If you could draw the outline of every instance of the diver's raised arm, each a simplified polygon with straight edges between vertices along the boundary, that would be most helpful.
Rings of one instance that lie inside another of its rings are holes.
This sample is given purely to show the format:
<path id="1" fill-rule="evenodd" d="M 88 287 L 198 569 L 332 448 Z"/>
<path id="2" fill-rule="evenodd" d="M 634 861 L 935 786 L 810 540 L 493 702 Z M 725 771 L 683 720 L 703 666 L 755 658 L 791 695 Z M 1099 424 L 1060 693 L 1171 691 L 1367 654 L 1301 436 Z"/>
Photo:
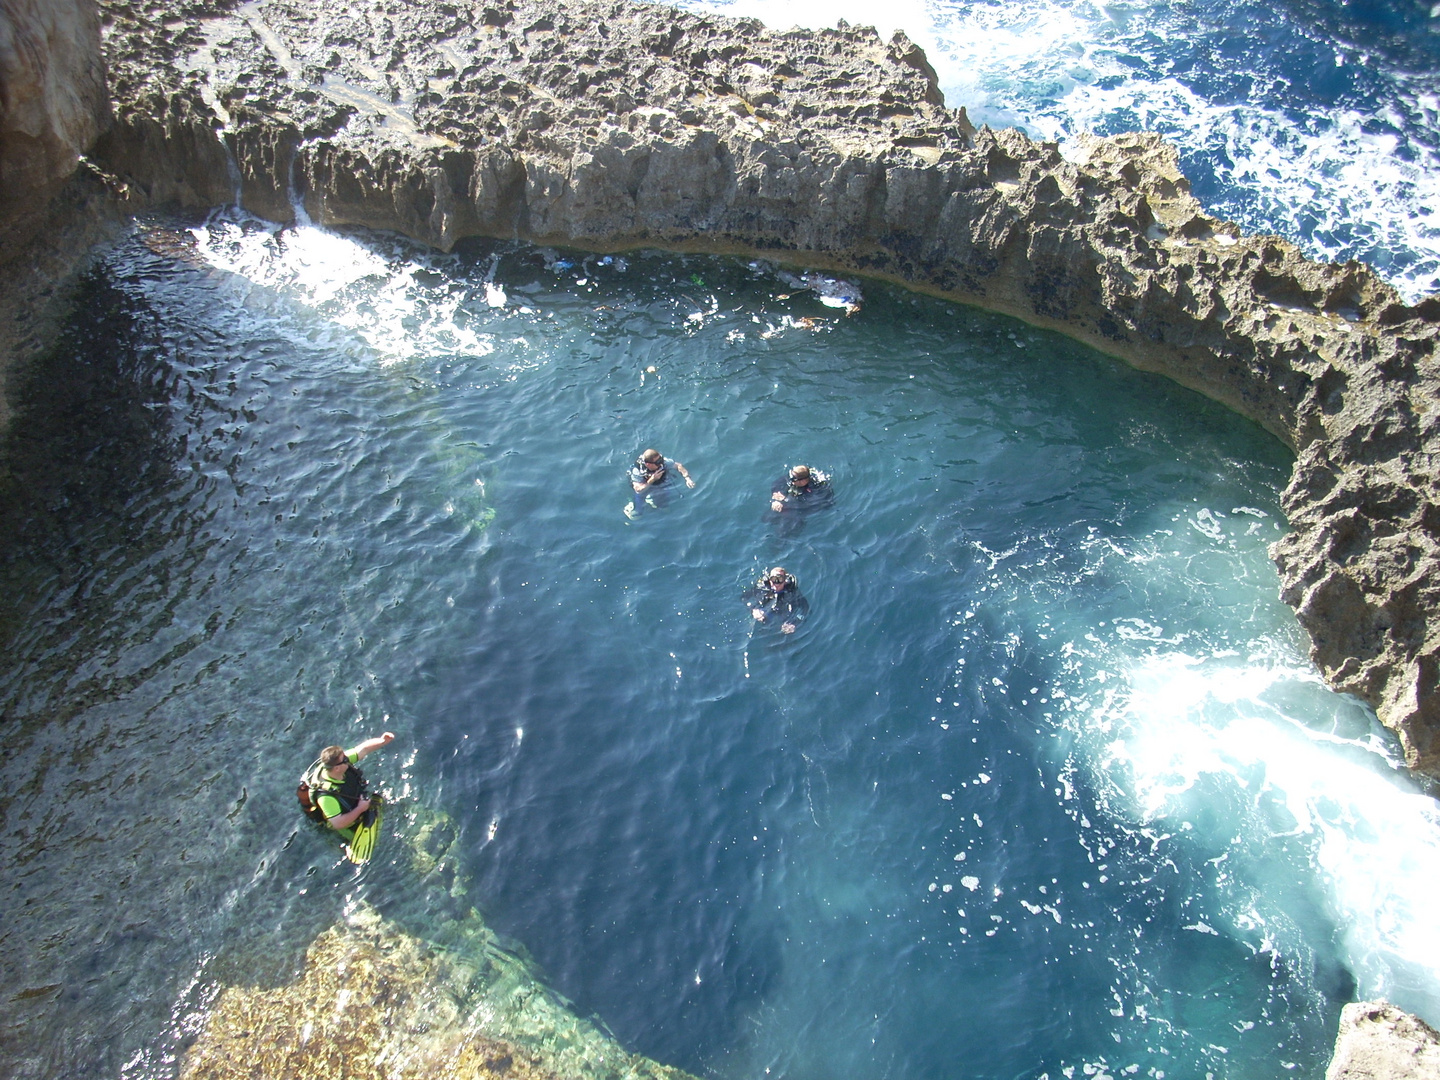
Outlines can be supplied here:
<path id="1" fill-rule="evenodd" d="M 394 740 L 395 736 L 393 732 L 385 731 L 382 735 L 368 739 L 352 748 L 351 752 L 355 755 L 356 762 L 360 760 Z"/>

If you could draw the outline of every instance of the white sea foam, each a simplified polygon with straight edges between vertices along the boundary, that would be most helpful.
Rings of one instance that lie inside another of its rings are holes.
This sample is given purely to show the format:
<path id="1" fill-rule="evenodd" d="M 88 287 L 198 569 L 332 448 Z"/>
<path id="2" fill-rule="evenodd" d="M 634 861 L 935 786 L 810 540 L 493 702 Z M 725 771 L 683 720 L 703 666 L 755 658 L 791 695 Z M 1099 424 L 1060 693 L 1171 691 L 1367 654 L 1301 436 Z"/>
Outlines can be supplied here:
<path id="1" fill-rule="evenodd" d="M 1363 733 L 1314 728 L 1291 716 L 1283 701 L 1298 684 L 1315 684 L 1313 670 L 1278 658 L 1245 663 L 1175 654 L 1139 660 L 1125 673 L 1130 692 L 1114 701 L 1109 711 L 1111 733 L 1092 749 L 1091 766 L 1116 795 L 1108 807 L 1139 825 L 1210 833 L 1197 838 L 1211 850 L 1225 848 L 1252 866 L 1268 865 L 1278 878 L 1308 870 L 1323 893 L 1329 913 L 1342 929 L 1345 956 L 1363 997 L 1384 996 L 1426 1016 L 1440 1015 L 1440 929 L 1430 916 L 1431 895 L 1440 875 L 1440 808 L 1397 769 L 1384 744 Z M 1245 905 L 1228 908 L 1234 924 L 1274 918 L 1249 890 L 1264 894 L 1267 882 L 1247 881 Z M 1225 814 L 1205 812 L 1218 787 L 1245 809 Z M 1309 853 L 1310 866 L 1290 865 L 1296 838 Z"/>
<path id="2" fill-rule="evenodd" d="M 967 684 L 966 671 L 1035 649 L 1053 675 L 1046 689 L 1001 678 L 1014 692 L 1001 698 L 993 677 L 971 688 L 1033 722 L 1056 756 L 1055 797 L 1082 829 L 1102 886 L 1107 878 L 1146 880 L 1182 852 L 1206 881 L 1187 901 L 1195 932 L 1225 937 L 1281 966 L 1304 968 L 1335 949 L 1363 997 L 1384 996 L 1425 1017 L 1440 1017 L 1440 931 L 1429 914 L 1428 899 L 1440 877 L 1440 807 L 1404 773 L 1394 740 L 1359 703 L 1325 689 L 1291 617 L 1277 602 L 1266 549 L 1274 512 L 1224 501 L 1230 512 L 1189 501 L 1151 510 L 1152 529 L 1116 539 L 1097 527 L 1081 545 L 1081 565 L 1056 574 L 1044 537 L 1027 538 L 1004 563 L 976 548 L 995 607 L 1036 628 L 1032 639 L 1016 641 L 968 619 L 951 622 L 968 663 L 955 663 L 956 690 Z M 1138 1009 L 1149 1001 L 1145 971 L 1116 969 Z M 1187 608 L 1184 633 L 1169 633 L 1154 613 Z M 1124 582 L 1096 611 L 1092 589 Z M 1028 687 L 1033 706 L 1015 700 Z M 1257 575 L 1272 583 L 1257 591 Z"/>
<path id="3" fill-rule="evenodd" d="M 452 277 L 429 274 L 427 265 L 413 254 L 386 254 L 381 246 L 306 225 L 284 229 L 237 211 L 226 211 L 193 230 L 198 253 L 207 263 L 268 289 L 318 313 L 372 348 L 384 364 L 423 356 L 488 356 L 496 350 L 493 335 L 473 325 L 475 312 L 504 306 L 504 292 L 487 282 L 463 284 Z"/>

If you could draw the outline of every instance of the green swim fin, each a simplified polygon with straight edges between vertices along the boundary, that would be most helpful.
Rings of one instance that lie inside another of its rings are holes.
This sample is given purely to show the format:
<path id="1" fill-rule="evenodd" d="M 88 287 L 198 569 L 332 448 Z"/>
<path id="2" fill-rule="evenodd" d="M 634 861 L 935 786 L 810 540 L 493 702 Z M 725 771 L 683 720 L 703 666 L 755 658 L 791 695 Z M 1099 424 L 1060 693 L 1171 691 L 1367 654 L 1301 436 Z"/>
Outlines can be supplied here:
<path id="1" fill-rule="evenodd" d="M 350 861 L 358 865 L 362 865 L 368 862 L 372 856 L 379 836 L 381 822 L 383 815 L 383 799 L 377 795 L 372 798 L 372 806 L 355 828 L 353 836 L 346 848 L 346 854 Z"/>

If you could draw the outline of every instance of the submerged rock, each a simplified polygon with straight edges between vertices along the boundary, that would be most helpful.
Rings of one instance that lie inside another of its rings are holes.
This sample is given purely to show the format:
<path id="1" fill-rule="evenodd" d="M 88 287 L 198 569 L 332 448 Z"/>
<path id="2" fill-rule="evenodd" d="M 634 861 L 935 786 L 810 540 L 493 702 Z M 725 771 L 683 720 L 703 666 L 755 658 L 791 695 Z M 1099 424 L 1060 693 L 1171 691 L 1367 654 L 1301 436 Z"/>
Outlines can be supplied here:
<path id="1" fill-rule="evenodd" d="M 492 947 L 478 959 L 438 950 L 405 933 L 366 907 L 321 934 L 308 948 L 300 978 L 282 987 L 229 986 L 220 991 L 180 1069 L 181 1080 L 226 1080 L 230 1078 L 319 1076 L 332 1080 L 406 1080 L 433 1077 L 505 1077 L 517 1080 L 694 1080 L 689 1074 L 628 1053 L 590 1021 L 580 1019 L 532 976 L 523 962 Z"/>
<path id="2" fill-rule="evenodd" d="M 1343 1009 L 1334 1054 L 1326 1074 L 1326 1080 L 1440 1080 L 1440 1034 L 1420 1020 L 1383 1001 L 1351 1003 Z"/>

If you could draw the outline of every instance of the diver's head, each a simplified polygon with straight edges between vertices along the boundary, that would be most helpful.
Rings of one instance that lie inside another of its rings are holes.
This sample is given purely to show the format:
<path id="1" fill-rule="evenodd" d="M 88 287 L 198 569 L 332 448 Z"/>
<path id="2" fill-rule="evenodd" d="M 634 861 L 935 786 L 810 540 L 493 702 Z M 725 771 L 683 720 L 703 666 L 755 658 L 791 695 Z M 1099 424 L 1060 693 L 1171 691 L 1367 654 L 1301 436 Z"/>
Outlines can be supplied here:
<path id="1" fill-rule="evenodd" d="M 663 456 L 656 450 L 652 448 L 644 451 L 640 459 L 641 464 L 647 468 L 652 470 L 663 466 Z"/>
<path id="2" fill-rule="evenodd" d="M 798 465 L 791 469 L 790 474 L 790 479 L 799 486 L 807 486 L 811 480 L 811 472 L 807 465 Z"/>
<path id="3" fill-rule="evenodd" d="M 788 575 L 784 567 L 780 566 L 776 566 L 768 572 L 767 579 L 772 588 L 781 589 L 787 584 L 788 579 Z"/>
<path id="4" fill-rule="evenodd" d="M 337 745 L 332 745 L 325 748 L 322 752 L 320 758 L 322 765 L 332 769 L 344 764 L 350 764 L 345 749 Z"/>

